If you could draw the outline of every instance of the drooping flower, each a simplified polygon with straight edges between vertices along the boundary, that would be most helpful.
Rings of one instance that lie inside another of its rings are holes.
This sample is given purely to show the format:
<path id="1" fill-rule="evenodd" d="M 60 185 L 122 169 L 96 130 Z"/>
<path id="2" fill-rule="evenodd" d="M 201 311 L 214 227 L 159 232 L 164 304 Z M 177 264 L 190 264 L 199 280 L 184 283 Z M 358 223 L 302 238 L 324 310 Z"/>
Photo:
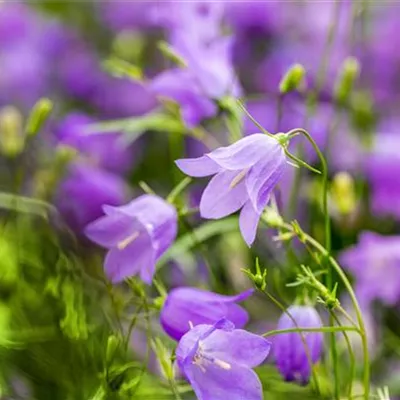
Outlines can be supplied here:
<path id="1" fill-rule="evenodd" d="M 190 328 L 190 323 L 194 326 L 201 324 L 212 324 L 221 319 L 226 318 L 233 322 L 237 328 L 241 328 L 248 322 L 248 315 L 246 311 L 236 303 L 245 299 L 253 293 L 253 289 L 248 290 L 235 296 L 227 296 L 195 288 L 187 287 L 180 287 L 170 291 L 162 308 L 160 318 L 161 324 L 166 333 L 174 339 L 179 340 Z"/>
<path id="2" fill-rule="evenodd" d="M 389 129 L 388 133 L 381 133 L 377 136 L 373 148 L 368 156 L 365 160 L 365 170 L 371 186 L 371 205 L 373 213 L 378 216 L 393 216 L 400 220 L 400 202 L 395 200 L 400 197 L 400 186 L 398 183 L 398 178 L 400 171 L 400 156 L 398 150 L 400 143 L 400 137 L 390 121 L 383 124 L 382 129 Z"/>
<path id="3" fill-rule="evenodd" d="M 233 323 L 224 318 L 213 325 L 198 325 L 183 336 L 178 345 L 176 352 L 177 361 L 180 368 L 191 384 L 199 400 L 238 400 L 242 399 L 251 400 L 262 400 L 262 385 L 257 375 L 252 369 L 262 363 L 268 355 L 270 350 L 270 343 L 262 337 L 234 327 Z"/>
<path id="4" fill-rule="evenodd" d="M 211 180 L 203 193 L 200 204 L 200 213 L 203 218 L 212 219 L 218 219 L 229 215 L 241 209 L 240 218 L 240 227 L 242 235 L 249 246 L 254 242 L 258 223 L 262 212 L 268 202 L 272 191 L 285 170 L 286 160 L 283 148 L 276 139 L 263 134 L 255 134 L 244 138 L 229 146 L 219 148 L 198 158 L 190 159 L 181 159 L 176 161 L 177 166 L 187 175 L 195 177 L 201 177 L 215 175 Z"/>
<path id="5" fill-rule="evenodd" d="M 339 257 L 340 262 L 354 274 L 356 279 L 355 289 L 358 296 L 364 304 L 369 304 L 375 300 L 379 300 L 388 305 L 393 305 L 400 300 L 400 283 L 398 278 L 400 271 L 400 236 L 385 236 L 372 232 L 363 232 L 360 237 L 357 245 L 342 252 Z"/>
<path id="6" fill-rule="evenodd" d="M 286 381 L 296 381 L 302 384 L 308 384 L 311 373 L 310 359 L 313 364 L 320 359 L 323 348 L 323 334 L 320 332 L 309 332 L 303 336 L 307 345 L 306 349 L 300 333 L 296 332 L 294 333 L 286 333 L 277 335 L 274 339 L 274 352 L 277 366 L 280 372 Z M 296 323 L 285 313 L 279 318 L 278 327 L 279 330 L 294 328 L 317 328 L 322 327 L 322 322 L 320 317 L 315 308 L 309 306 L 293 305 L 288 308 L 287 312 L 292 316 Z"/>
<path id="7" fill-rule="evenodd" d="M 70 168 L 67 175 L 58 188 L 55 198 L 55 203 L 66 221 L 73 230 L 78 233 L 82 233 L 85 226 L 103 215 L 102 206 L 105 204 L 116 206 L 123 204 L 126 198 L 127 188 L 123 179 L 117 175 L 96 167 L 82 163 L 73 163 Z"/>
<path id="8" fill-rule="evenodd" d="M 94 242 L 108 249 L 105 261 L 105 273 L 113 283 L 121 282 L 125 278 L 139 274 L 141 279 L 146 283 L 150 284 L 154 274 L 156 261 L 169 247 L 175 238 L 177 231 L 177 216 L 175 208 L 156 195 L 142 195 L 125 205 L 118 207 L 104 205 L 103 210 L 106 215 L 88 225 L 86 229 L 86 235 Z"/>
<path id="9" fill-rule="evenodd" d="M 55 131 L 58 140 L 64 144 L 77 149 L 89 162 L 97 166 L 104 168 L 113 172 L 125 172 L 131 164 L 132 155 L 130 150 L 120 143 L 117 132 L 116 134 L 88 133 L 89 124 L 95 124 L 95 120 L 86 114 L 78 112 L 74 112 L 67 115 L 57 126 Z"/>

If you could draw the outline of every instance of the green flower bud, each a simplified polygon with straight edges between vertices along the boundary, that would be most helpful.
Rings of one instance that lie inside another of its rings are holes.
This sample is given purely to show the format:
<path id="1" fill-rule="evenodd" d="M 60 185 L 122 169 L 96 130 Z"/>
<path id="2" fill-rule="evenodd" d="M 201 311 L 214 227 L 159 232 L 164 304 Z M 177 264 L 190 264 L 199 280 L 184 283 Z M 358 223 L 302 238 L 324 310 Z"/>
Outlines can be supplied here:
<path id="1" fill-rule="evenodd" d="M 26 132 L 27 136 L 34 136 L 39 133 L 48 118 L 50 113 L 53 107 L 53 103 L 47 98 L 42 98 L 35 104 L 31 112 L 26 125 Z"/>
<path id="2" fill-rule="evenodd" d="M 333 203 L 336 207 L 340 214 L 345 215 L 351 214 L 354 210 L 357 203 L 355 187 L 354 181 L 350 174 L 346 172 L 339 172 L 334 176 L 331 187 L 331 196 Z"/>
<path id="3" fill-rule="evenodd" d="M 0 110 L 0 149 L 2 154 L 8 157 L 12 158 L 17 156 L 22 153 L 25 143 L 25 139 L 23 135 L 22 124 L 22 116 L 20 112 L 14 107 L 9 106 Z"/>
<path id="4" fill-rule="evenodd" d="M 280 93 L 285 94 L 297 90 L 301 89 L 304 85 L 304 79 L 306 72 L 305 68 L 300 64 L 295 64 L 289 68 L 289 69 L 280 81 L 279 88 Z"/>
<path id="5" fill-rule="evenodd" d="M 334 94 L 336 101 L 341 105 L 346 103 L 353 89 L 355 81 L 358 77 L 360 72 L 360 66 L 358 60 L 352 57 L 350 57 L 345 60 L 339 73 L 335 87 Z"/>

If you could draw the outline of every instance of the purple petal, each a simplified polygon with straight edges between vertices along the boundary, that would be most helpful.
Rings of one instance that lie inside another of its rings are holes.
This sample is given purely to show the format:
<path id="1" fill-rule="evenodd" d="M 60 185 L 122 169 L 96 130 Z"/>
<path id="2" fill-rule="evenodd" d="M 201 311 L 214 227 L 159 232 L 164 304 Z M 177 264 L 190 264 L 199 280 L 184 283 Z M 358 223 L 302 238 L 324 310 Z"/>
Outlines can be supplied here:
<path id="1" fill-rule="evenodd" d="M 181 171 L 187 175 L 194 177 L 202 177 L 206 176 L 213 175 L 221 171 L 221 167 L 206 155 L 198 158 L 184 159 L 180 159 L 175 161 L 176 164 Z"/>
<path id="2" fill-rule="evenodd" d="M 161 324 L 166 333 L 174 339 L 178 340 L 190 330 L 189 322 L 196 326 L 200 324 L 212 324 L 224 317 L 230 320 L 238 327 L 242 327 L 248 322 L 248 313 L 241 307 L 233 302 L 243 300 L 253 293 L 252 289 L 235 296 L 225 296 L 209 292 L 194 288 L 178 288 L 172 290 L 169 294 L 164 304 L 160 317 Z"/>
<path id="3" fill-rule="evenodd" d="M 261 214 L 261 213 L 256 212 L 250 199 L 244 206 L 241 211 L 240 215 L 239 222 L 241 233 L 244 239 L 248 246 L 252 245 L 255 239 L 257 231 L 257 228 Z"/>
<path id="4" fill-rule="evenodd" d="M 261 213 L 267 202 L 273 189 L 283 174 L 286 164 L 286 158 L 282 148 L 278 143 L 267 156 L 254 165 L 246 175 L 246 185 L 249 196 L 255 209 L 256 210 Z"/>
<path id="5" fill-rule="evenodd" d="M 126 278 L 136 275 L 140 273 L 143 280 L 147 283 L 151 283 L 150 271 L 155 262 L 154 257 L 154 251 L 152 246 L 150 237 L 144 231 L 135 240 L 123 249 L 114 248 L 108 252 L 105 261 L 105 272 L 107 276 L 114 284 L 122 281 Z"/>
<path id="6" fill-rule="evenodd" d="M 119 212 L 114 212 L 114 213 L 100 218 L 88 225 L 85 230 L 86 236 L 92 241 L 104 247 L 109 248 L 113 247 L 136 231 L 142 230 L 143 228 L 137 220 L 131 217 L 127 217 L 126 215 Z"/>
<path id="7" fill-rule="evenodd" d="M 229 146 L 216 149 L 207 155 L 224 169 L 233 170 L 245 169 L 252 166 L 264 157 L 268 157 L 268 154 L 276 148 L 276 146 L 280 146 L 276 140 L 264 134 L 254 134 L 244 138 Z"/>
<path id="8" fill-rule="evenodd" d="M 165 252 L 175 239 L 177 232 L 177 216 L 175 208 L 160 197 L 153 195 L 142 195 L 126 205 L 117 208 L 105 207 L 105 212 L 110 215 L 117 210 L 131 217 L 135 217 L 145 228 L 152 241 L 152 245 L 155 251 L 155 256 L 157 260 Z"/>
<path id="9" fill-rule="evenodd" d="M 184 371 L 192 386 L 199 400 L 244 400 L 262 400 L 262 385 L 256 373 L 250 369 L 236 364 L 231 365 L 230 369 L 224 369 L 210 362 L 205 365 L 203 369 L 189 361 L 185 366 Z"/>
<path id="10" fill-rule="evenodd" d="M 210 181 L 203 193 L 200 203 L 200 213 L 203 218 L 214 219 L 222 218 L 235 212 L 240 209 L 247 200 L 248 196 L 244 179 L 232 187 L 232 181 L 233 183 L 239 172 L 235 171 L 223 171 L 214 176 Z"/>
<path id="11" fill-rule="evenodd" d="M 219 330 L 215 330 L 207 339 L 202 341 L 202 351 L 209 356 L 222 360 L 230 364 L 239 364 L 249 368 L 253 368 L 261 364 L 269 354 L 271 346 L 270 342 L 261 336 L 240 329 L 236 329 L 231 331 Z"/>

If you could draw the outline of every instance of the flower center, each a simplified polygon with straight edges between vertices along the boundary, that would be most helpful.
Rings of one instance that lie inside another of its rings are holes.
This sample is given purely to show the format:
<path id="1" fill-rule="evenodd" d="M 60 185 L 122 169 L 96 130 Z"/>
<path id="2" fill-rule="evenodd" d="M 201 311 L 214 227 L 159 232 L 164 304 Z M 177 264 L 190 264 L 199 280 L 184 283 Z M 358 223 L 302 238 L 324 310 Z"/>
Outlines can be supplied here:
<path id="1" fill-rule="evenodd" d="M 232 189 L 238 185 L 245 177 L 248 171 L 248 168 L 245 169 L 238 173 L 238 175 L 234 177 L 230 184 L 230 189 Z"/>
<path id="2" fill-rule="evenodd" d="M 118 241 L 117 247 L 119 250 L 123 250 L 130 244 L 139 237 L 140 233 L 137 231 L 135 231 L 135 232 L 119 242 Z"/>
<path id="3" fill-rule="evenodd" d="M 201 343 L 199 343 L 198 349 L 196 353 L 193 358 L 193 364 L 194 364 L 199 367 L 202 372 L 205 373 L 206 371 L 206 366 L 211 363 L 225 370 L 230 370 L 232 366 L 228 363 L 224 361 L 211 356 L 209 356 L 205 354 Z"/>

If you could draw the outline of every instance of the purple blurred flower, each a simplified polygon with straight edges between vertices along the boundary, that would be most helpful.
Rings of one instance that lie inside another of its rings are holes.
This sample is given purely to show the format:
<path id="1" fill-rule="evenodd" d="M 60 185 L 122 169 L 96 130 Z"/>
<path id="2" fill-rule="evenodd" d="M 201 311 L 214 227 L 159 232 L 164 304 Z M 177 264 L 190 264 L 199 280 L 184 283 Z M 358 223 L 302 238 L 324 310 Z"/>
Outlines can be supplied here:
<path id="1" fill-rule="evenodd" d="M 180 340 L 183 335 L 190 330 L 190 323 L 194 326 L 201 324 L 212 324 L 222 318 L 226 318 L 232 321 L 236 327 L 241 328 L 248 322 L 248 314 L 244 309 L 236 304 L 236 302 L 243 301 L 253 293 L 253 289 L 248 290 L 235 296 L 226 296 L 191 287 L 182 287 L 171 290 L 168 295 L 161 311 L 160 320 L 164 330 L 171 337 L 176 340 Z"/>
<path id="2" fill-rule="evenodd" d="M 257 375 L 252 369 L 262 363 L 268 355 L 270 350 L 270 343 L 262 337 L 239 329 L 235 329 L 234 324 L 224 318 L 213 325 L 198 325 L 183 336 L 178 345 L 176 352 L 177 361 L 179 366 L 191 384 L 199 400 L 224 400 L 228 399 L 235 400 L 243 399 L 250 400 L 262 400 L 262 385 Z"/>
<path id="3" fill-rule="evenodd" d="M 77 232 L 81 232 L 86 225 L 98 218 L 103 214 L 102 209 L 103 204 L 119 205 L 123 203 L 125 199 L 126 189 L 125 182 L 118 176 L 98 168 L 81 163 L 74 163 L 70 168 L 68 175 L 61 184 L 56 195 L 56 203 L 62 214 L 70 226 Z"/>
<path id="4" fill-rule="evenodd" d="M 150 284 L 155 271 L 155 265 L 157 260 L 169 247 L 175 239 L 177 231 L 177 216 L 175 208 L 156 195 L 143 195 L 125 205 L 118 207 L 103 205 L 105 215 L 87 226 L 86 235 L 94 242 L 108 249 L 108 253 L 105 260 L 105 271 L 110 280 L 114 283 L 120 282 L 128 277 L 138 274 L 144 282 Z"/>
<path id="5" fill-rule="evenodd" d="M 285 170 L 286 160 L 283 148 L 276 139 L 263 134 L 255 134 L 246 137 L 227 147 L 222 147 L 200 157 L 192 159 L 181 159 L 176 161 L 177 166 L 187 175 L 195 177 L 201 177 L 215 175 L 211 180 L 203 193 L 200 204 L 200 213 L 203 218 L 218 219 L 229 215 L 241 209 L 240 218 L 240 229 L 246 243 L 250 246 L 254 241 L 260 216 L 270 197 L 272 191 Z"/>
<path id="6" fill-rule="evenodd" d="M 119 137 L 118 134 L 91 133 L 86 131 L 90 125 L 97 121 L 85 114 L 76 112 L 68 115 L 57 125 L 56 130 L 57 137 L 60 142 L 76 149 L 84 156 L 95 165 L 104 168 L 113 172 L 125 172 L 131 164 L 132 152 L 118 141 Z"/>
<path id="7" fill-rule="evenodd" d="M 168 98 L 173 100 L 180 105 L 182 118 L 185 123 L 188 127 L 194 127 L 199 124 L 202 120 L 210 118 L 217 113 L 217 107 L 212 100 L 205 96 L 192 74 L 187 69 L 175 69 L 168 70 L 163 72 L 154 78 L 150 84 L 149 88 L 155 95 Z"/>
<path id="8" fill-rule="evenodd" d="M 174 43 L 177 37 L 186 37 L 193 46 L 201 46 L 206 45 L 220 36 L 224 14 L 224 4 L 220 1 L 215 1 L 211 2 L 200 0 L 196 0 L 187 2 L 166 1 L 153 10 L 153 17 L 155 22 L 168 30 L 171 42 Z"/>
<path id="9" fill-rule="evenodd" d="M 142 83 L 131 80 L 132 79 L 116 78 L 112 77 L 104 73 L 100 78 L 98 83 L 90 99 L 91 103 L 102 112 L 103 117 L 123 118 L 127 118 L 144 114 L 152 110 L 156 105 L 156 100 L 153 93 L 146 87 Z"/>
<path id="10" fill-rule="evenodd" d="M 287 333 L 276 335 L 273 341 L 275 358 L 278 369 L 286 381 L 297 381 L 302 384 L 307 384 L 310 378 L 311 370 L 305 347 L 302 340 L 301 333 Z M 313 307 L 309 306 L 292 305 L 287 310 L 297 323 L 297 326 L 286 313 L 282 314 L 279 320 L 277 329 L 281 330 L 299 327 L 300 328 L 317 328 L 322 327 L 322 322 L 318 313 Z M 320 359 L 323 348 L 323 334 L 320 332 L 309 332 L 304 337 L 312 363 L 316 363 Z"/>
<path id="11" fill-rule="evenodd" d="M 196 126 L 203 120 L 214 116 L 217 112 L 218 108 L 214 101 L 228 95 L 239 95 L 241 90 L 231 61 L 232 45 L 232 37 L 221 36 L 221 25 L 223 12 L 223 4 L 218 2 L 209 3 L 200 1 L 188 3 L 174 3 L 168 11 L 168 23 L 170 31 L 169 40 L 171 47 L 187 62 L 187 69 L 173 69 L 162 73 L 154 78 L 150 85 L 151 90 L 157 95 L 171 98 L 181 106 L 183 121 L 190 127 Z"/>
<path id="12" fill-rule="evenodd" d="M 395 305 L 400 299 L 400 282 L 398 278 L 400 270 L 400 236 L 383 236 L 373 232 L 366 231 L 361 234 L 357 245 L 342 252 L 339 258 L 340 262 L 354 274 L 356 279 L 356 293 L 365 305 L 374 300 L 379 300 L 388 305 Z"/>
<path id="13" fill-rule="evenodd" d="M 368 158 L 366 158 L 365 170 L 371 185 L 371 200 L 373 213 L 379 216 L 391 215 L 400 219 L 400 202 L 395 200 L 400 197 L 400 186 L 398 182 L 398 178 L 400 173 L 400 155 L 398 151 L 400 144 L 400 134 L 394 133 L 379 134 L 376 138 L 374 147 L 371 151 Z"/>
<path id="14" fill-rule="evenodd" d="M 21 3 L 4 3 L 0 8 L 0 42 L 2 50 L 6 46 L 14 46 L 16 42 L 25 40 L 35 28 L 38 23 L 38 19 L 32 11 L 25 5 Z"/>
<path id="15" fill-rule="evenodd" d="M 106 0 L 99 3 L 99 11 L 101 17 L 109 28 L 115 31 L 132 30 L 142 30 L 148 28 L 153 27 L 156 21 L 154 19 L 154 12 L 160 5 L 158 1 L 141 0 L 137 0 L 130 2 L 118 0 Z"/>

